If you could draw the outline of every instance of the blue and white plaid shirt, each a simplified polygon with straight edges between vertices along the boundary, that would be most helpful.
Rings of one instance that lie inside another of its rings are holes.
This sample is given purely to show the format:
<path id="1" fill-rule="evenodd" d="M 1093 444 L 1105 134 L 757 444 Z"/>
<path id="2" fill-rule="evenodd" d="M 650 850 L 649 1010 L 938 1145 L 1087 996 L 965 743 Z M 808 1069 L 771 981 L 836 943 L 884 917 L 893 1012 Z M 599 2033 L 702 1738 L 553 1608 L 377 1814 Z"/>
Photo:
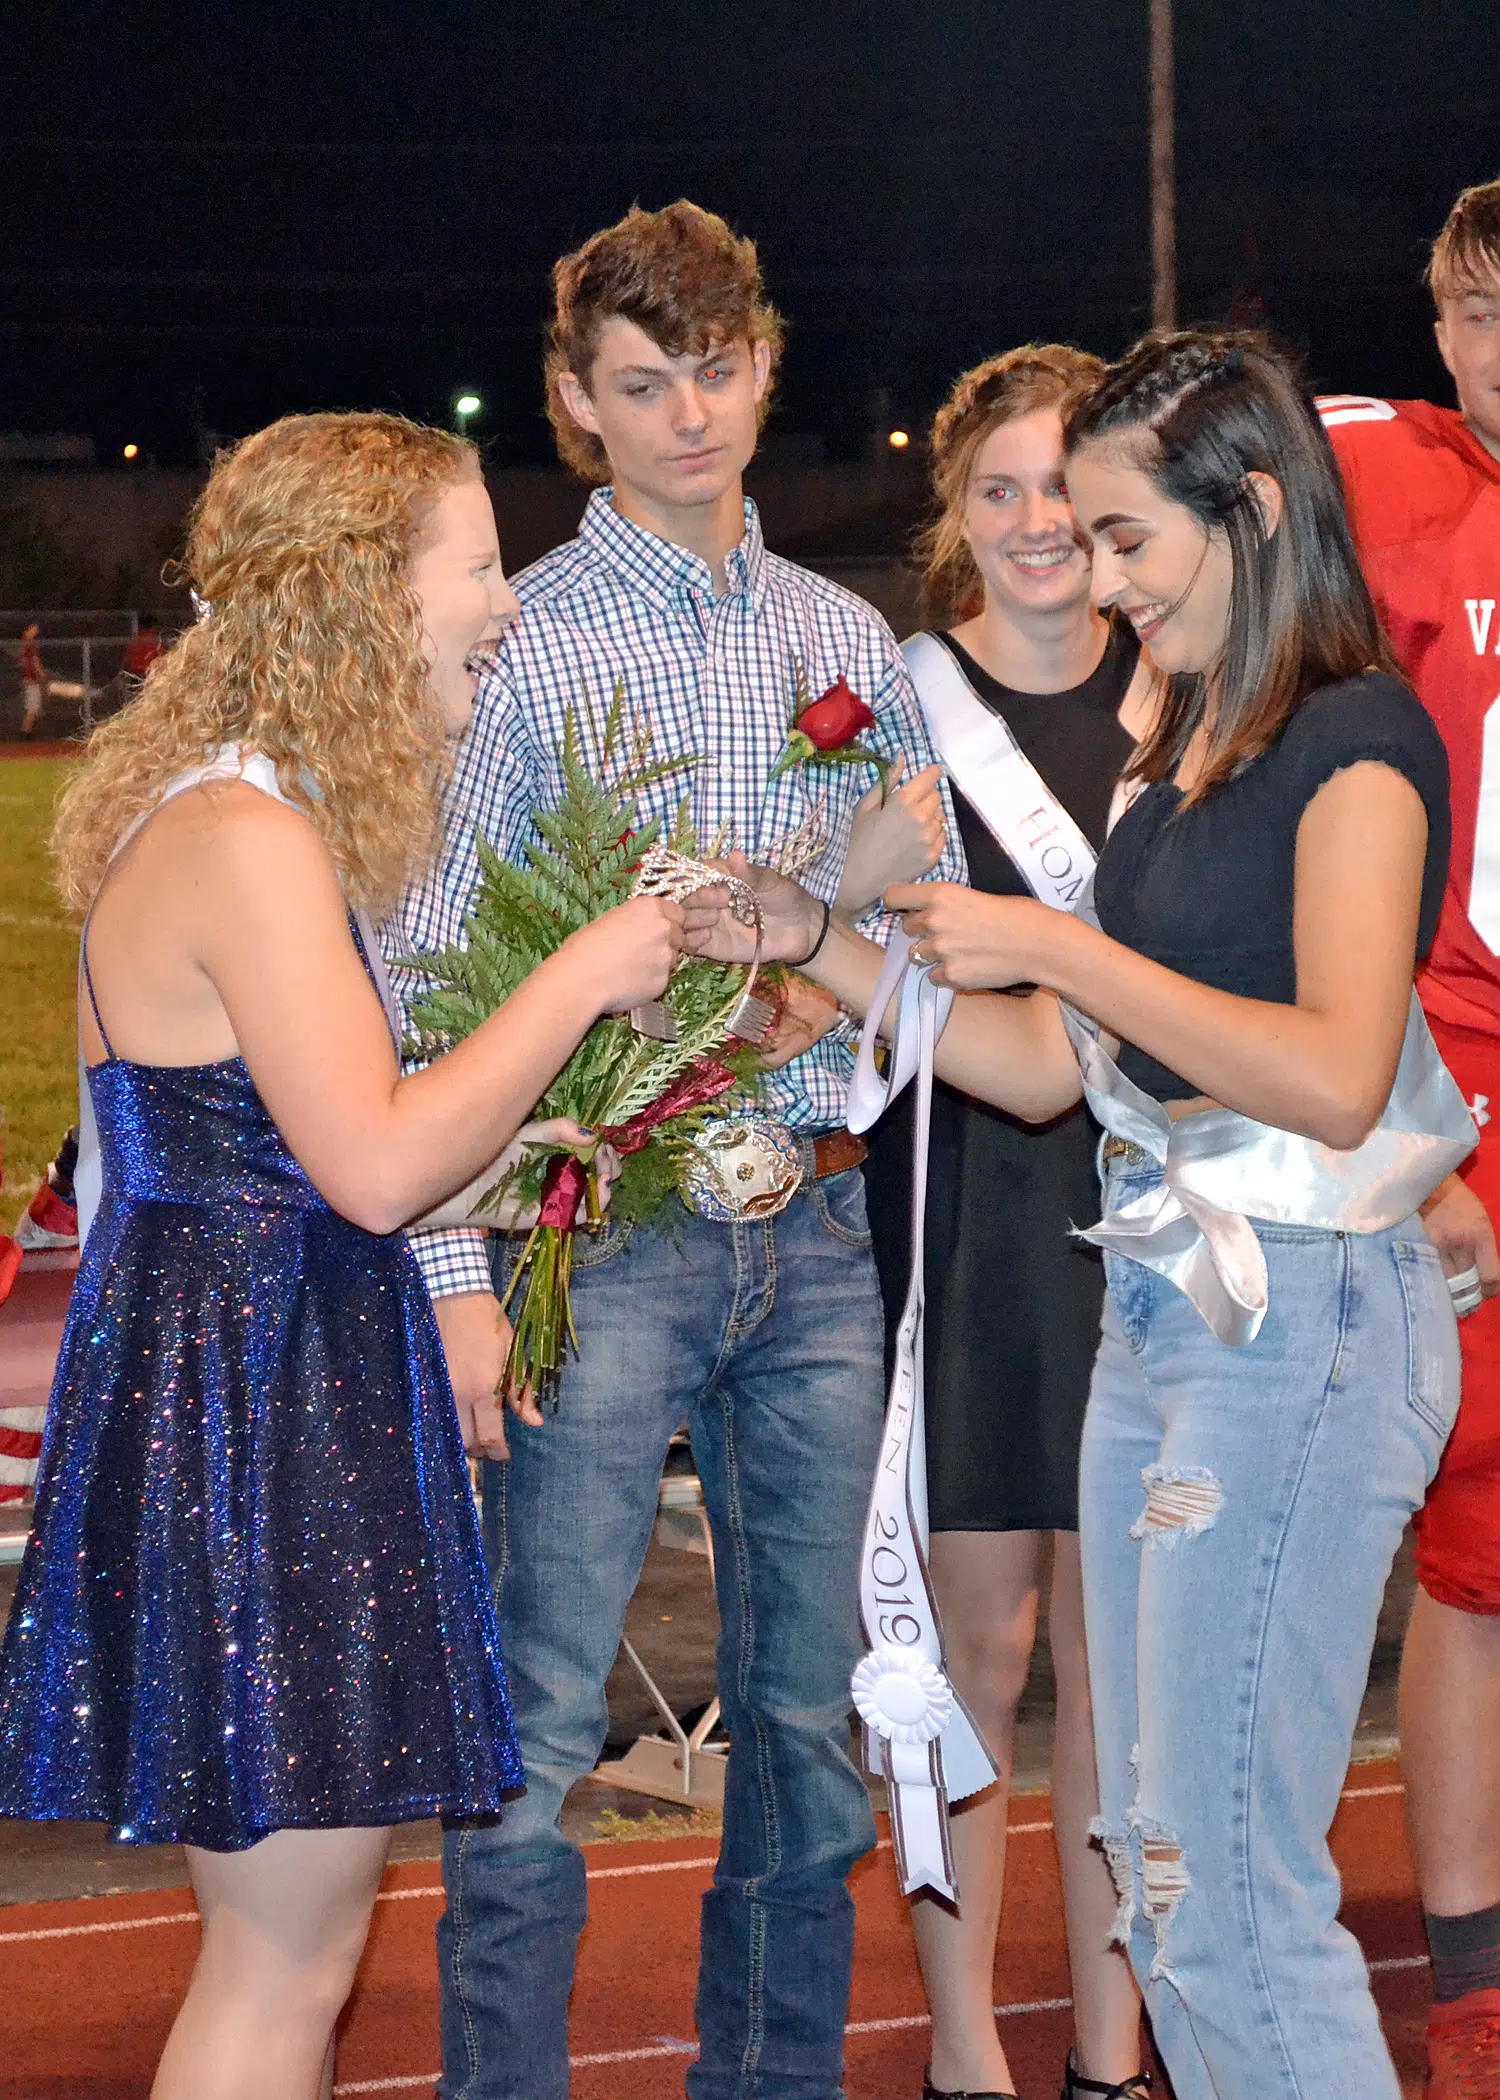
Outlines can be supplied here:
<path id="1" fill-rule="evenodd" d="M 383 933 L 390 955 L 431 952 L 458 942 L 477 879 L 476 828 L 513 862 L 536 837 L 532 812 L 554 804 L 564 790 L 558 760 L 567 709 L 602 712 L 619 681 L 629 710 L 649 723 L 654 754 L 695 753 L 701 762 L 647 789 L 639 799 L 641 820 L 671 820 L 686 795 L 701 848 L 737 846 L 765 861 L 806 826 L 820 842 L 799 879 L 829 900 L 837 890 L 854 808 L 873 776 L 862 766 L 796 768 L 769 778 L 787 739 L 798 665 L 815 697 L 842 675 L 878 718 L 863 740 L 886 755 L 905 754 L 908 777 L 934 760 L 921 711 L 893 636 L 879 614 L 852 593 L 766 551 L 754 504 L 745 502 L 745 536 L 726 560 L 726 590 L 716 597 L 708 563 L 620 516 L 603 488 L 592 495 L 576 538 L 544 557 L 514 580 L 523 611 L 481 687 L 450 791 L 444 850 L 431 877 L 409 891 Z M 842 1025 L 763 1083 L 765 1110 L 793 1127 L 816 1133 L 843 1124 L 852 1058 L 849 1029 Z M 412 1240 L 434 1296 L 491 1288 L 482 1233 L 458 1229 L 415 1233 Z M 967 871 L 949 808 L 949 844 L 934 878 L 962 882 Z"/>

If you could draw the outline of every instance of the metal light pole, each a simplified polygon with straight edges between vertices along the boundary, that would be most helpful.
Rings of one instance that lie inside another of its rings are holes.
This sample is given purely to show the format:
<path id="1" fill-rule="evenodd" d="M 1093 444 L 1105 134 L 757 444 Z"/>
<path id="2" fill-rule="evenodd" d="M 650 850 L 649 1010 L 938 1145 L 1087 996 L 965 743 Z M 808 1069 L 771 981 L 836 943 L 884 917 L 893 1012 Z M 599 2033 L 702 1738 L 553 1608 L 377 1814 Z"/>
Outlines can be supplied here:
<path id="1" fill-rule="evenodd" d="M 1175 110 L 1172 0 L 1150 0 L 1150 169 L 1153 326 L 1164 330 L 1176 327 Z"/>

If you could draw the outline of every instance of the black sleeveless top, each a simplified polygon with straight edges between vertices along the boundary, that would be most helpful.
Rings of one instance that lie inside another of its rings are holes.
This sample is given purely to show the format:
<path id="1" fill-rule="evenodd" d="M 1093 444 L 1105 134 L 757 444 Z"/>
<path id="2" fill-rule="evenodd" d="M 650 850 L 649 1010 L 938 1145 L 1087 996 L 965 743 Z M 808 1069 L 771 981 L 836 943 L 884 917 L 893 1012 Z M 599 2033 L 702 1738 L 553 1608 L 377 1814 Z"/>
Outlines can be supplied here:
<path id="1" fill-rule="evenodd" d="M 1424 955 L 1435 934 L 1446 879 L 1450 840 L 1448 763 L 1442 739 L 1426 709 L 1397 678 L 1375 670 L 1316 690 L 1300 703 L 1271 747 L 1203 801 L 1183 808 L 1181 791 L 1167 781 L 1145 788 L 1118 823 L 1097 865 L 1094 902 L 1105 933 L 1179 974 L 1219 990 L 1277 1003 L 1295 1004 L 1297 992 L 1293 931 L 1295 855 L 1298 825 L 1310 801 L 1334 774 L 1366 759 L 1386 763 L 1412 782 L 1422 799 L 1428 822 L 1417 954 Z M 1188 1099 L 1203 1091 L 1129 1044 L 1117 1059 L 1122 1072 L 1156 1100 Z"/>
<path id="2" fill-rule="evenodd" d="M 930 1519 L 935 1530 L 1076 1530 L 1079 1439 L 1102 1306 L 1102 1274 L 1096 1255 L 1069 1236 L 1069 1226 L 1092 1223 L 1100 1208 L 1092 1156 L 1097 1130 L 1081 1107 L 1038 1129 L 937 1081 L 934 1088 L 926 1241 L 926 1406 Z M 1138 643 L 1128 624 L 1118 623 L 1093 674 L 1072 690 L 1036 695 L 1001 686 L 949 637 L 941 635 L 979 699 L 1002 715 L 1021 748 L 1096 849 L 1101 845 L 1114 787 L 1133 746 L 1117 715 L 1137 665 Z M 911 1100 L 908 1094 L 874 1128 L 865 1172 L 876 1256 L 892 1344 L 908 1281 L 911 1173 Z M 974 888 L 998 895 L 1027 894 L 1024 879 L 955 786 L 954 802 Z"/>

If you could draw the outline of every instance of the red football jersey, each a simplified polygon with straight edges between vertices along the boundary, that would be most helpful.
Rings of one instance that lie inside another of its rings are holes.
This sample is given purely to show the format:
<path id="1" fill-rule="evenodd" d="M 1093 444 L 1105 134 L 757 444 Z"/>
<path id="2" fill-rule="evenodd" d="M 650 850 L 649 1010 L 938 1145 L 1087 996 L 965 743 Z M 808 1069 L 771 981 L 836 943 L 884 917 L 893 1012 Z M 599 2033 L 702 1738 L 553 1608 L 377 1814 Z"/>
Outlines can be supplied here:
<path id="1" fill-rule="evenodd" d="M 1319 404 L 1343 473 L 1355 537 L 1381 619 L 1405 673 L 1442 733 L 1451 770 L 1453 834 L 1449 879 L 1437 936 L 1417 987 L 1428 1011 L 1448 1022 L 1500 1037 L 1500 465 L 1471 433 L 1456 411 L 1423 402 L 1391 402 L 1360 396 L 1327 397 Z"/>

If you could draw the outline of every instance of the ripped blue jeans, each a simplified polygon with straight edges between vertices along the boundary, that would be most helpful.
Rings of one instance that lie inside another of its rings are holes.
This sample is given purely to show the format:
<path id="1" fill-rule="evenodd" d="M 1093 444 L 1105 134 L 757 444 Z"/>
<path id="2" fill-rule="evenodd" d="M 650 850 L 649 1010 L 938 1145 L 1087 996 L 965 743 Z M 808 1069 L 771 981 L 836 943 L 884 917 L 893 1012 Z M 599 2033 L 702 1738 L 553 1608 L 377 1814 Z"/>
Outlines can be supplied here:
<path id="1" fill-rule="evenodd" d="M 1107 1255 L 1108 1291 L 1083 1440 L 1080 1531 L 1101 1801 L 1098 1833 L 1121 1893 L 1116 1932 L 1131 1957 L 1178 2100 L 1398 2100 L 1399 2086 L 1381 2033 L 1359 1944 L 1336 1920 L 1341 1890 L 1326 1838 L 1345 1778 L 1387 1577 L 1404 1528 L 1432 1477 L 1458 1405 L 1459 1361 L 1455 1319 L 1437 1255 L 1416 1218 L 1369 1236 L 1257 1224 L 1269 1271 L 1269 1310 L 1257 1339 L 1241 1349 L 1220 1344 L 1177 1288 L 1135 1262 Z M 1149 1186 L 1153 1173 L 1113 1168 L 1106 1183 L 1106 1210 Z"/>

